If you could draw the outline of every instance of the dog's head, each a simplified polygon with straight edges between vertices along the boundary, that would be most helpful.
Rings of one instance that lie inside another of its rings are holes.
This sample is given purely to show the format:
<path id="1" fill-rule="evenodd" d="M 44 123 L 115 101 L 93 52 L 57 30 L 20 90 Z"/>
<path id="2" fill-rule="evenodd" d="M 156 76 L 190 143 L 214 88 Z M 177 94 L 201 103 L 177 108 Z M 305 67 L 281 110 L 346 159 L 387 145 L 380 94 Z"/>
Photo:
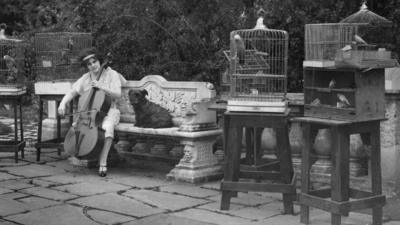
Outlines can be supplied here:
<path id="1" fill-rule="evenodd" d="M 142 102 L 146 100 L 146 97 L 144 96 L 148 95 L 148 92 L 144 89 L 130 89 L 128 93 L 129 99 L 131 104 L 134 105 L 140 104 Z"/>

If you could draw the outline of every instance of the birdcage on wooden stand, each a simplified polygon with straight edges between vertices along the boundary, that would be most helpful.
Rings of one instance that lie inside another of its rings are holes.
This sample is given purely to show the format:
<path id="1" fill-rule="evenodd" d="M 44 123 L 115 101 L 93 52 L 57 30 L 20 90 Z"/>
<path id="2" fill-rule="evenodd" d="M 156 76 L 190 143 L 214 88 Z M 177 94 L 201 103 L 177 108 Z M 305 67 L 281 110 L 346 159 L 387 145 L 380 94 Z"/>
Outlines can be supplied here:
<path id="1" fill-rule="evenodd" d="M 359 12 L 352 15 L 335 24 L 307 24 L 305 28 L 305 60 L 303 64 L 304 90 L 304 112 L 306 116 L 338 120 L 359 121 L 375 119 L 383 119 L 385 115 L 385 79 L 384 68 L 397 66 L 398 62 L 391 54 L 391 47 L 390 34 L 391 22 L 384 18 L 368 10 L 364 2 Z"/>
<path id="2" fill-rule="evenodd" d="M 288 35 L 286 31 L 266 28 L 263 23 L 263 19 L 261 16 L 257 21 L 257 25 L 252 29 L 236 30 L 231 32 L 230 37 L 230 51 L 223 51 L 230 64 L 229 69 L 230 94 L 227 107 L 228 111 L 269 112 L 285 112 L 287 107 L 286 96 L 287 71 L 288 49 Z"/>
<path id="3" fill-rule="evenodd" d="M 92 47 L 92 36 L 90 33 L 74 32 L 57 32 L 53 33 L 37 33 L 34 38 L 34 45 L 36 61 L 35 69 L 36 73 L 36 81 L 50 81 L 68 79 L 76 79 L 81 76 L 84 71 L 81 67 L 78 58 L 79 53 L 82 49 Z"/>
<path id="4" fill-rule="evenodd" d="M 8 86 L 9 89 L 12 86 L 20 88 L 25 87 L 29 81 L 32 81 L 32 70 L 31 70 L 33 62 L 33 51 L 31 50 L 31 46 L 29 42 L 12 36 L 8 37 L 5 34 L 6 26 L 3 22 L 0 26 L 0 82 L 1 86 Z"/>
<path id="5" fill-rule="evenodd" d="M 394 47 L 391 45 L 392 31 L 392 23 L 388 20 L 368 10 L 367 6 L 364 2 L 359 11 L 337 23 L 305 24 L 305 59 L 303 63 L 303 67 L 352 67 L 359 68 L 380 67 L 380 68 L 397 66 L 397 62 L 393 57 L 390 50 Z"/>

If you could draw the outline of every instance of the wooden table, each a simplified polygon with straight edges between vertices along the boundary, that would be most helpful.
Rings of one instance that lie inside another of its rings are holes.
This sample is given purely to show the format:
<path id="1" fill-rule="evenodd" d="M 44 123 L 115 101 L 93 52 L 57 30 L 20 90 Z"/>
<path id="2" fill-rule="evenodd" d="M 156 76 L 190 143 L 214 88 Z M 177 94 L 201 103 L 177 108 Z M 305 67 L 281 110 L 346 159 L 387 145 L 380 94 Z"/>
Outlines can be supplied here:
<path id="1" fill-rule="evenodd" d="M 15 152 L 15 162 L 18 163 L 18 152 L 21 151 L 21 157 L 24 158 L 24 148 L 26 144 L 24 140 L 23 127 L 22 104 L 22 98 L 26 93 L 26 87 L 15 87 L 11 86 L 1 85 L 0 90 L 0 102 L 7 104 L 12 104 L 14 109 L 14 140 L 0 141 L 0 152 Z M 18 115 L 19 119 L 20 139 L 18 137 Z M 19 107 L 19 115 L 17 113 Z"/>
<path id="2" fill-rule="evenodd" d="M 34 145 L 37 151 L 36 158 L 37 161 L 40 161 L 41 148 L 57 148 L 58 152 L 58 155 L 60 155 L 63 148 L 63 145 L 64 139 L 61 135 L 61 120 L 57 113 L 57 134 L 56 138 L 47 140 L 46 141 L 42 141 L 42 131 L 43 109 L 43 105 L 44 101 L 56 101 L 56 108 L 58 108 L 61 101 L 64 95 L 62 94 L 36 94 L 39 98 L 39 119 L 37 137 L 37 143 Z M 71 101 L 70 104 L 70 112 L 72 115 L 73 111 L 73 101 Z M 73 117 L 71 116 L 69 119 L 69 123 L 71 127 L 73 121 Z"/>
<path id="3" fill-rule="evenodd" d="M 221 184 L 222 195 L 221 200 L 221 210 L 228 210 L 230 205 L 230 200 L 238 191 L 271 192 L 278 192 L 283 194 L 284 212 L 293 214 L 293 201 L 296 196 L 295 177 L 294 177 L 289 140 L 288 134 L 289 110 L 284 113 L 260 113 L 238 112 L 226 112 L 223 114 L 224 126 L 223 125 L 224 133 L 225 163 L 224 178 Z M 243 127 L 248 127 L 259 128 L 270 127 L 275 129 L 277 138 L 277 152 L 280 168 L 279 172 L 273 171 L 266 171 L 243 169 L 240 165 L 240 158 L 241 152 Z M 279 180 L 281 183 L 274 183 L 258 182 L 264 180 Z M 241 181 L 240 178 L 253 179 L 256 181 Z"/>
<path id="4" fill-rule="evenodd" d="M 305 117 L 299 117 L 292 120 L 302 123 L 303 127 L 303 136 L 304 146 L 302 150 L 301 185 L 301 192 L 299 195 L 299 202 L 301 206 L 301 216 L 300 220 L 302 223 L 309 224 L 309 207 L 313 207 L 327 211 L 331 213 L 331 224 L 336 225 L 341 224 L 341 216 L 348 216 L 350 211 L 372 208 L 373 225 L 382 225 L 382 208 L 385 203 L 385 197 L 382 193 L 381 160 L 380 143 L 380 124 L 381 120 L 376 120 L 355 122 L 351 122 Z M 312 144 L 311 132 L 316 129 L 322 129 L 327 128 L 331 129 L 332 141 L 331 153 L 332 159 L 331 187 L 326 189 L 314 190 L 310 190 L 310 177 L 311 159 L 310 152 Z M 359 133 L 363 136 L 368 135 L 371 146 L 371 176 L 372 192 L 357 190 L 349 187 L 349 156 L 350 134 Z"/>

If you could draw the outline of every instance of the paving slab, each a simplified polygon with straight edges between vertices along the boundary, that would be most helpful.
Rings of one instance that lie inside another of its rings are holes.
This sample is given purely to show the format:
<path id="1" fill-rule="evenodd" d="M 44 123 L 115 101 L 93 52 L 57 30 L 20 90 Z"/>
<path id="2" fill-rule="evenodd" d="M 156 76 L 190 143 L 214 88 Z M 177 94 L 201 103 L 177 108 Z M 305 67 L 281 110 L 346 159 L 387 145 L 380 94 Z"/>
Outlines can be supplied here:
<path id="1" fill-rule="evenodd" d="M 34 187 L 34 186 L 31 179 L 19 179 L 17 180 L 11 180 L 1 181 L 0 183 L 0 187 L 12 190 L 18 190 L 27 188 Z"/>
<path id="2" fill-rule="evenodd" d="M 41 153 L 40 158 L 40 162 L 36 161 L 36 154 L 29 154 L 25 155 L 23 161 L 32 163 L 36 163 L 41 164 L 49 162 L 56 161 L 60 160 L 60 158 L 56 158 L 52 157 L 48 154 L 45 154 Z"/>
<path id="3" fill-rule="evenodd" d="M 109 211 L 131 216 L 138 217 L 142 217 L 160 213 L 165 212 L 166 210 L 153 207 L 145 204 L 134 199 L 123 196 L 113 193 L 104 194 L 86 197 L 81 198 L 69 201 L 69 203 L 78 204 L 83 206 L 87 206 L 95 208 Z"/>
<path id="4" fill-rule="evenodd" d="M 372 216 L 358 213 L 350 212 L 349 216 L 347 217 L 342 216 L 341 221 L 342 219 L 342 224 L 356 225 L 361 224 L 372 224 Z M 314 215 L 310 216 L 310 222 L 313 224 L 330 225 L 331 223 L 331 214 L 327 212 L 323 212 L 316 215 Z"/>
<path id="5" fill-rule="evenodd" d="M 195 208 L 202 209 L 217 212 L 223 214 L 230 214 L 228 213 L 232 210 L 237 210 L 245 207 L 247 206 L 241 205 L 240 205 L 232 203 L 230 205 L 230 209 L 228 210 L 220 210 L 220 202 L 212 202 L 207 204 L 201 205 Z"/>
<path id="6" fill-rule="evenodd" d="M 24 204 L 24 208 L 30 211 L 37 209 L 43 208 L 60 204 L 60 202 L 55 201 L 33 196 L 25 196 L 27 197 L 19 198 L 18 201 Z"/>
<path id="7" fill-rule="evenodd" d="M 165 180 L 158 179 L 149 177 L 131 176 L 127 176 L 129 177 L 124 177 L 112 179 L 109 181 L 111 182 L 119 184 L 127 185 L 127 186 L 139 188 L 148 188 L 146 189 L 153 188 L 163 186 L 165 186 L 171 183 Z"/>
<path id="8" fill-rule="evenodd" d="M 43 180 L 36 178 L 32 178 L 30 182 L 32 184 L 36 186 L 46 187 L 50 187 L 60 185 L 60 184 L 55 182 Z"/>
<path id="9" fill-rule="evenodd" d="M 17 222 L 21 224 L 32 225 L 73 225 L 77 224 L 88 225 L 98 225 L 98 223 L 92 220 L 84 214 L 84 209 L 79 207 L 68 205 L 60 205 L 56 206 L 37 210 L 23 214 L 20 214 L 6 217 L 5 219 Z"/>
<path id="10" fill-rule="evenodd" d="M 19 193 L 11 193 L 7 194 L 1 195 L 0 214 L 0 216 L 4 216 L 2 217 L 9 215 L 16 214 L 28 211 L 29 210 L 25 209 L 25 204 L 17 200 L 18 199 L 24 197 L 28 196 L 27 195 Z"/>
<path id="11" fill-rule="evenodd" d="M 12 175 L 8 173 L 0 172 L 0 181 L 8 180 L 13 179 L 18 179 L 22 177 L 20 176 L 18 176 Z"/>
<path id="12" fill-rule="evenodd" d="M 71 184 L 77 183 L 82 181 L 85 179 L 79 179 L 83 176 L 79 175 L 79 176 L 73 173 L 61 173 L 63 174 L 58 174 L 53 176 L 43 177 L 37 178 L 41 180 L 42 180 L 60 184 L 60 185 Z"/>
<path id="13" fill-rule="evenodd" d="M 188 209 L 186 210 L 181 211 L 174 213 L 170 214 L 176 216 L 177 216 L 199 221 L 221 225 L 243 225 L 248 224 L 252 221 L 250 220 L 238 217 L 234 217 L 229 215 L 221 214 L 214 212 L 209 211 L 200 209 Z"/>
<path id="14" fill-rule="evenodd" d="M 238 197 L 232 197 L 230 202 L 232 203 L 239 204 L 247 206 L 256 206 L 272 202 L 274 199 L 267 197 L 263 197 L 258 195 L 240 192 L 238 192 Z M 221 200 L 221 195 L 217 196 L 215 196 L 208 198 L 208 199 L 218 202 L 222 201 Z"/>
<path id="15" fill-rule="evenodd" d="M 173 193 L 176 194 L 189 196 L 199 198 L 203 198 L 213 196 L 220 195 L 219 191 L 202 188 L 199 186 L 192 185 L 186 184 L 170 184 L 172 185 L 162 186 L 160 187 L 160 191 L 163 192 Z"/>
<path id="16" fill-rule="evenodd" d="M 273 200 L 275 201 L 269 202 L 269 203 L 258 206 L 259 209 L 265 211 L 277 212 L 279 214 L 283 214 L 284 212 L 284 206 L 282 201 L 278 200 Z M 294 203 L 294 213 L 297 214 L 300 212 L 300 206 Z"/>
<path id="17" fill-rule="evenodd" d="M 136 220 L 135 218 L 119 214 L 102 210 L 101 210 L 90 208 L 91 209 L 87 209 L 86 214 L 93 220 L 99 223 L 100 224 L 120 224 Z"/>
<path id="18" fill-rule="evenodd" d="M 53 200 L 60 201 L 64 201 L 76 198 L 79 196 L 72 194 L 49 188 L 39 187 L 31 187 L 33 188 L 29 188 L 21 190 L 20 191 L 20 192 L 28 194 L 42 197 Z"/>
<path id="19" fill-rule="evenodd" d="M 3 225 L 19 225 L 16 223 L 12 222 L 1 219 L 0 220 L 0 224 Z"/>
<path id="20" fill-rule="evenodd" d="M 83 182 L 75 184 L 64 185 L 55 187 L 53 188 L 55 189 L 77 195 L 82 196 L 86 196 L 104 193 L 115 192 L 126 190 L 130 187 L 127 187 L 127 186 L 101 180 L 97 180 L 94 182 Z"/>
<path id="21" fill-rule="evenodd" d="M 236 209 L 232 209 L 227 211 L 228 214 L 233 215 L 239 217 L 246 218 L 252 220 L 263 220 L 267 218 L 282 214 L 278 211 L 269 211 L 261 209 L 254 207 L 243 207 L 245 208 Z"/>
<path id="22" fill-rule="evenodd" d="M 70 163 L 70 161 L 66 160 L 61 160 L 57 161 L 47 162 L 46 165 L 53 166 L 55 167 L 64 169 L 65 171 L 69 171 L 74 172 L 78 171 L 82 168 L 80 167 L 78 167 Z"/>
<path id="23" fill-rule="evenodd" d="M 30 164 L 31 163 L 19 160 L 17 164 L 15 163 L 14 154 L 15 153 L 9 153 L 6 155 L 3 153 L 1 153 L 0 156 L 0 167 L 11 167 L 22 166 Z"/>
<path id="24" fill-rule="evenodd" d="M 166 224 L 173 225 L 216 225 L 213 223 L 208 223 L 194 220 L 186 218 L 165 214 L 160 214 L 152 216 L 151 216 L 141 219 L 133 221 L 127 223 L 123 223 L 123 225 L 168 225 Z"/>
<path id="25" fill-rule="evenodd" d="M 301 223 L 300 222 L 300 217 L 296 215 L 278 215 L 276 216 L 270 217 L 267 219 L 253 222 L 248 224 L 249 225 L 305 225 Z M 327 224 L 312 223 L 309 225 L 325 225 Z"/>
<path id="26" fill-rule="evenodd" d="M 10 173 L 10 174 L 22 176 L 29 178 L 43 176 L 49 176 L 58 174 L 66 172 L 63 169 L 55 167 L 45 165 L 35 164 L 31 164 L 29 165 L 14 167 L 5 167 L 1 169 L 6 170 Z"/>
<path id="27" fill-rule="evenodd" d="M 0 195 L 7 193 L 14 192 L 14 191 L 10 189 L 2 188 L 0 186 Z"/>
<path id="28" fill-rule="evenodd" d="M 210 201 L 201 199 L 197 199 L 185 196 L 149 190 L 129 190 L 122 195 L 128 196 L 150 205 L 151 205 L 168 210 L 174 211 L 183 209 L 196 206 L 198 205 L 205 204 Z"/>

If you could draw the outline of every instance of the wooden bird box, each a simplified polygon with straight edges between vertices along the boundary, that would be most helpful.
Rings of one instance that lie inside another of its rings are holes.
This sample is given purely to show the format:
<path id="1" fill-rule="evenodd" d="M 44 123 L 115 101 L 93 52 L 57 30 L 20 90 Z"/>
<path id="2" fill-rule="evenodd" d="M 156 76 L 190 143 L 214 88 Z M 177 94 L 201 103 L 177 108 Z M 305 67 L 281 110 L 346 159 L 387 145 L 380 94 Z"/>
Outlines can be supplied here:
<path id="1" fill-rule="evenodd" d="M 367 70 L 362 70 L 354 68 L 326 68 L 304 67 L 304 112 L 305 116 L 329 119 L 352 121 L 361 121 L 385 118 L 385 78 L 384 69 L 380 68 Z"/>

